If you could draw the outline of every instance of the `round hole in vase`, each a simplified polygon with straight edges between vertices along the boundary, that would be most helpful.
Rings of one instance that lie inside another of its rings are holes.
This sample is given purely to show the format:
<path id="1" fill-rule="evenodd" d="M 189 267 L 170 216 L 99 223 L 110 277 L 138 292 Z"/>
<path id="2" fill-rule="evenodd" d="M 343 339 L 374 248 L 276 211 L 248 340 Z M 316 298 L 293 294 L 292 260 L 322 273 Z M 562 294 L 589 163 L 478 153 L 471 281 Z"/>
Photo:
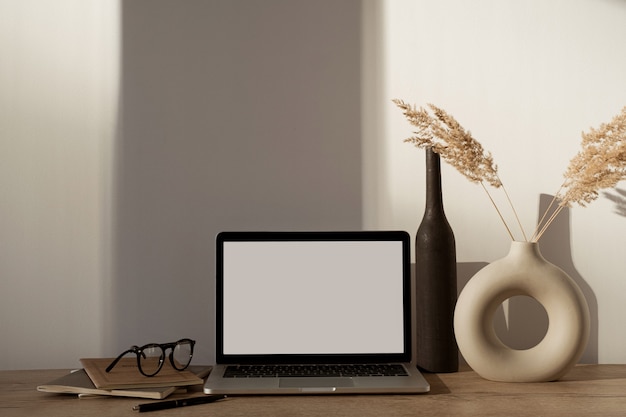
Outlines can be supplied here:
<path id="1" fill-rule="evenodd" d="M 505 257 L 489 264 L 472 277 L 459 296 L 455 310 L 454 325 L 457 342 L 462 355 L 473 370 L 486 379 L 507 382 L 536 382 L 557 380 L 570 370 L 582 356 L 589 336 L 589 312 L 586 300 L 577 284 L 563 271 L 543 258 L 536 243 L 512 242 L 510 251 Z M 525 296 L 533 298 L 545 309 L 549 322 L 545 337 L 534 346 L 527 349 L 513 349 L 501 341 L 494 328 L 494 316 L 499 306 L 505 301 L 515 296 Z"/>
<path id="2" fill-rule="evenodd" d="M 510 298 L 504 301 L 497 309 L 494 315 L 493 324 L 497 337 L 507 346 L 515 350 L 523 350 L 531 348 L 540 343 L 546 335 L 549 321 L 547 313 L 543 306 L 536 300 L 531 297 L 523 295 L 519 295 Z"/>

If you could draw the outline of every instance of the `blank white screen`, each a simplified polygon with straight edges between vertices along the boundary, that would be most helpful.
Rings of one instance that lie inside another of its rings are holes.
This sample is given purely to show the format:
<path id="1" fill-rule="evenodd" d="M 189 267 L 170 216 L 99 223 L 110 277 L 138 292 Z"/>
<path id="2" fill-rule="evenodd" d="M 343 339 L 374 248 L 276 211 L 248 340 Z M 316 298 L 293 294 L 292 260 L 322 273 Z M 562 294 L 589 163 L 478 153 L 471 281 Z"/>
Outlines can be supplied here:
<path id="1" fill-rule="evenodd" d="M 403 330 L 402 243 L 397 241 L 351 241 L 291 242 L 224 242 L 224 354 L 339 354 L 402 353 L 404 345 Z"/>

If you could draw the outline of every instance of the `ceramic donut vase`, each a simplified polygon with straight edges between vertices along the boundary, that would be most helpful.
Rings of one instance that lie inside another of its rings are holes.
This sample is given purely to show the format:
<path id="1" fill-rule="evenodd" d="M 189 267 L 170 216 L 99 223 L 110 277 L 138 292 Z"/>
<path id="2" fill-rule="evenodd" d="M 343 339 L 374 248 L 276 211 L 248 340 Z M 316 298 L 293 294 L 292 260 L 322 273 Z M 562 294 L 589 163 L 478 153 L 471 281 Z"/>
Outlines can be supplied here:
<path id="1" fill-rule="evenodd" d="M 589 336 L 590 326 L 589 309 L 585 298 L 579 287 L 564 271 L 547 261 L 541 254 L 537 243 L 517 242 L 513 241 L 508 255 L 489 264 L 472 277 L 459 296 L 454 314 L 454 328 L 459 350 L 471 368 L 485 379 L 506 382 L 538 382 L 558 380 L 576 364 L 585 350 Z M 493 320 L 497 308 L 506 300 L 515 296 L 530 296 L 544 307 L 549 321 L 548 328 L 544 338 L 536 346 L 523 350 L 513 349 L 503 343 L 495 332 Z"/>

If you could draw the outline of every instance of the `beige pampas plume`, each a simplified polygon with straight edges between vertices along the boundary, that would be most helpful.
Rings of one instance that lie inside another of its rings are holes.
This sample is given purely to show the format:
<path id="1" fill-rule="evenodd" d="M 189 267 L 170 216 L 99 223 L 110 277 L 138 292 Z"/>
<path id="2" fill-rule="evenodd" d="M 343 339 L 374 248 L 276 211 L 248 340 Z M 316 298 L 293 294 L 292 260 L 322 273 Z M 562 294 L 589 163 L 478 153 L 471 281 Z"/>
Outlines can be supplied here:
<path id="1" fill-rule="evenodd" d="M 626 179 L 626 107 L 624 107 L 619 114 L 614 117 L 611 122 L 601 124 L 598 129 L 592 129 L 587 133 L 582 133 L 581 150 L 571 161 L 564 175 L 565 181 L 562 191 L 558 196 L 561 204 L 569 206 L 574 203 L 584 206 L 597 198 L 600 190 L 613 187 L 622 180 Z"/>
<path id="2" fill-rule="evenodd" d="M 490 153 L 486 152 L 478 141 L 473 138 L 470 132 L 465 130 L 454 118 L 443 110 L 432 104 L 427 104 L 432 113 L 425 109 L 412 106 L 398 99 L 392 100 L 403 112 L 410 124 L 417 128 L 414 136 L 404 140 L 421 148 L 431 148 L 444 159 L 472 182 L 486 182 L 497 188 L 502 185 L 497 173 L 497 168 Z"/>
<path id="3" fill-rule="evenodd" d="M 486 182 L 496 188 L 502 187 L 519 225 L 525 240 L 527 239 L 516 212 L 506 191 L 497 173 L 497 168 L 490 153 L 486 152 L 478 141 L 472 137 L 471 133 L 463 128 L 457 120 L 442 109 L 432 104 L 428 104 L 429 110 L 412 106 L 399 99 L 392 100 L 403 112 L 410 124 L 417 128 L 412 137 L 406 138 L 405 142 L 411 143 L 420 148 L 430 148 L 472 182 L 480 183 L 492 203 L 512 240 L 515 240 L 513 235 L 501 212 L 491 196 L 485 185 Z"/>
<path id="4" fill-rule="evenodd" d="M 534 242 L 538 240 L 563 208 L 568 207 L 575 203 L 583 207 L 598 198 L 600 190 L 615 187 L 619 181 L 626 180 L 626 106 L 608 123 L 603 123 L 597 129 L 591 128 L 588 133 L 582 132 L 581 149 L 571 160 L 564 174 L 565 181 L 541 220 L 533 237 Z M 557 200 L 558 206 L 550 213 L 551 208 Z"/>
<path id="5" fill-rule="evenodd" d="M 561 188 L 539 222 L 530 241 L 537 242 L 549 226 L 563 208 L 575 203 L 584 206 L 597 198 L 600 190 L 613 187 L 620 181 L 626 179 L 626 107 L 608 123 L 604 123 L 598 128 L 582 134 L 581 150 L 571 161 L 564 175 L 565 180 Z M 528 241 L 512 203 L 499 177 L 491 154 L 485 151 L 479 142 L 450 115 L 442 109 L 430 103 L 427 108 L 412 106 L 399 99 L 392 100 L 403 112 L 409 123 L 417 129 L 413 136 L 404 140 L 421 148 L 430 148 L 471 181 L 482 184 L 512 240 L 514 237 L 485 185 L 487 183 L 496 188 L 502 188 L 514 213 L 525 240 Z M 557 207 L 552 209 L 557 200 Z"/>

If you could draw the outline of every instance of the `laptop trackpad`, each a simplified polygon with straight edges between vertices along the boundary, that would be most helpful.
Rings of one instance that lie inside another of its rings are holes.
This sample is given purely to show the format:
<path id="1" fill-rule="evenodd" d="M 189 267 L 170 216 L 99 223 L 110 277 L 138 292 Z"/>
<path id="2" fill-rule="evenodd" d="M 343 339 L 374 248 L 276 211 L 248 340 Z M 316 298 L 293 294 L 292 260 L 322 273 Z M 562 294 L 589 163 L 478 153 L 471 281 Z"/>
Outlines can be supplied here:
<path id="1" fill-rule="evenodd" d="M 352 378 L 319 377 L 311 378 L 305 378 L 292 377 L 288 378 L 281 378 L 279 384 L 280 388 L 311 388 L 344 387 L 350 387 L 354 386 Z"/>

